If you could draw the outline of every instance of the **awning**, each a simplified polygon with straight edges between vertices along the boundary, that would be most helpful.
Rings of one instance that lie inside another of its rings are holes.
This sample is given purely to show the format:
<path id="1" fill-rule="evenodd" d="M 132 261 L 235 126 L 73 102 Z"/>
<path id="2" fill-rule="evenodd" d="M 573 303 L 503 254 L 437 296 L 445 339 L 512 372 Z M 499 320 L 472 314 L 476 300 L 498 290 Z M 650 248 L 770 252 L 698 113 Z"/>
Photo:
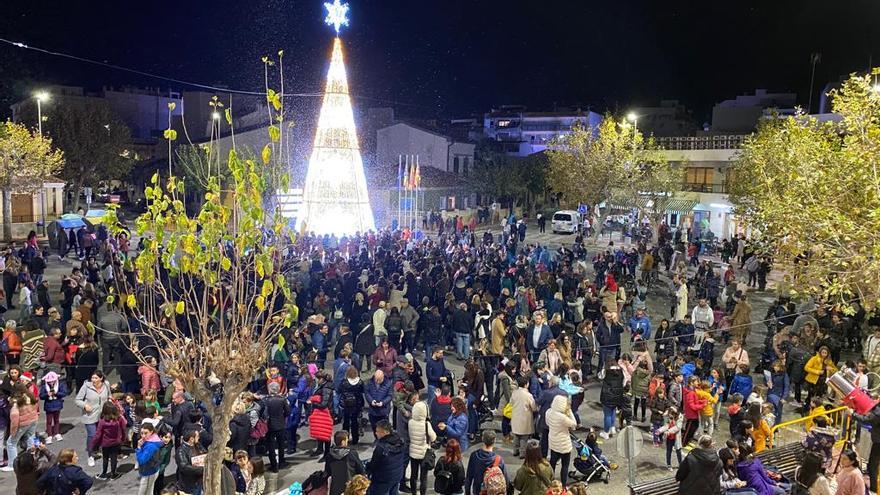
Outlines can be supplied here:
<path id="1" fill-rule="evenodd" d="M 698 204 L 698 201 L 692 200 L 674 199 L 669 201 L 666 205 L 666 211 L 672 213 L 688 213 L 692 211 L 694 207 Z"/>

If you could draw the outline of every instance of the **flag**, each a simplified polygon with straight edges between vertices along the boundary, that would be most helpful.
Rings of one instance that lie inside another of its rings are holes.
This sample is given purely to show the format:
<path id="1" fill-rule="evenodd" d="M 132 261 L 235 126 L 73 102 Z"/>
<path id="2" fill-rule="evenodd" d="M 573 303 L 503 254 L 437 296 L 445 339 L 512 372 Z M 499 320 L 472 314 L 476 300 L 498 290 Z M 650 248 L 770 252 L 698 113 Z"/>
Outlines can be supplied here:
<path id="1" fill-rule="evenodd" d="M 411 189 L 415 189 L 416 185 L 416 167 L 411 165 L 410 169 L 409 184 L 409 188 Z"/>
<path id="2" fill-rule="evenodd" d="M 399 156 L 398 169 L 397 179 L 398 185 L 398 189 L 399 191 L 402 185 L 403 172 L 402 165 L 402 161 L 400 157 Z"/>
<path id="3" fill-rule="evenodd" d="M 408 182 L 409 168 L 409 164 L 408 162 L 404 164 L 404 168 L 403 172 L 401 176 L 401 184 L 403 189 L 408 190 L 409 188 Z"/>
<path id="4" fill-rule="evenodd" d="M 416 167 L 415 178 L 415 188 L 420 188 L 420 183 L 421 179 L 420 174 L 420 166 L 418 163 Z"/>

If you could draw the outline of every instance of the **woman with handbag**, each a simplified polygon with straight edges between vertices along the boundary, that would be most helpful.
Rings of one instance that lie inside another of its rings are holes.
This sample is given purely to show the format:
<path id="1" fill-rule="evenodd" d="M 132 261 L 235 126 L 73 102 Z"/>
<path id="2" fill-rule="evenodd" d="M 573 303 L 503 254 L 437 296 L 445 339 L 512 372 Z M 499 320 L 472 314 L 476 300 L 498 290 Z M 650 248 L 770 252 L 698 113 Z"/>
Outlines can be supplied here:
<path id="1" fill-rule="evenodd" d="M 420 401 L 414 404 L 412 408 L 412 415 L 408 422 L 410 469 L 410 493 L 416 494 L 416 480 L 419 479 L 419 493 L 423 495 L 427 494 L 427 476 L 429 471 L 433 470 L 436 459 L 436 454 L 431 448 L 431 443 L 435 441 L 437 436 L 428 420 L 428 408 L 426 402 Z"/>

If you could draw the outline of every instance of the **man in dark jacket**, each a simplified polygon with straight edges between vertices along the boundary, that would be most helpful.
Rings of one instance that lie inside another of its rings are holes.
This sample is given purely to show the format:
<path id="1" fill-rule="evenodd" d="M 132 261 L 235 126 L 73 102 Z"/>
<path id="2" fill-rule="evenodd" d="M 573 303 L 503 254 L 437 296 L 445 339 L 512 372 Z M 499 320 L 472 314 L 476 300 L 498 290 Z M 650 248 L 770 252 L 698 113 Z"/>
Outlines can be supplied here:
<path id="1" fill-rule="evenodd" d="M 441 317 L 439 310 L 435 305 L 427 309 L 427 311 L 423 310 L 422 315 L 419 321 L 419 325 L 423 328 L 421 337 L 423 337 L 426 353 L 435 346 L 441 343 L 442 339 Z"/>
<path id="2" fill-rule="evenodd" d="M 470 345 L 470 339 L 473 326 L 473 319 L 467 310 L 467 304 L 461 302 L 452 314 L 452 329 L 456 339 L 456 349 L 459 359 L 464 360 L 469 359 L 471 350 Z"/>
<path id="3" fill-rule="evenodd" d="M 346 485 L 353 476 L 359 474 L 365 474 L 365 469 L 357 453 L 348 447 L 349 439 L 348 431 L 341 430 L 334 433 L 334 444 L 327 455 L 324 472 L 331 477 L 331 483 L 329 489 L 329 495 L 341 495 L 344 491 Z"/>
<path id="4" fill-rule="evenodd" d="M 551 376 L 549 380 L 549 388 L 543 391 L 537 400 L 537 404 L 539 408 L 537 423 L 539 427 L 540 441 L 543 456 L 547 458 L 549 451 L 549 429 L 545 420 L 545 416 L 551 405 L 555 397 L 560 395 L 567 396 L 567 392 L 559 387 L 559 378 L 555 376 Z"/>
<path id="5" fill-rule="evenodd" d="M 177 483 L 180 490 L 190 494 L 197 495 L 201 494 L 203 490 L 202 480 L 204 467 L 193 465 L 193 458 L 202 454 L 201 448 L 199 445 L 199 430 L 191 429 L 185 432 L 182 438 L 182 443 L 176 453 L 177 475 Z"/>
<path id="6" fill-rule="evenodd" d="M 396 494 L 399 484 L 403 478 L 408 460 L 408 449 L 406 444 L 392 428 L 391 424 L 386 419 L 377 423 L 375 428 L 377 440 L 373 452 L 372 458 L 367 466 L 366 471 L 370 478 L 371 482 L 367 495 L 387 495 Z"/>
<path id="7" fill-rule="evenodd" d="M 466 477 L 465 490 L 466 495 L 479 494 L 482 489 L 484 473 L 495 464 L 497 457 L 498 466 L 501 470 L 506 480 L 509 480 L 505 464 L 500 455 L 494 452 L 494 443 L 496 439 L 496 434 L 494 430 L 485 430 L 482 434 L 482 438 L 483 446 L 472 453 L 469 458 Z"/>
<path id="8" fill-rule="evenodd" d="M 22 451 L 14 461 L 14 469 L 16 477 L 16 495 L 37 495 L 41 493 L 37 487 L 37 480 L 54 464 L 55 456 L 45 445 L 45 436 L 38 445 Z"/>
<path id="9" fill-rule="evenodd" d="M 868 462 L 868 476 L 870 480 L 870 490 L 876 494 L 877 490 L 878 466 L 880 464 L 880 406 L 876 406 L 870 411 L 866 415 L 854 414 L 853 417 L 859 423 L 871 426 L 871 447 Z"/>
<path id="10" fill-rule="evenodd" d="M 287 465 L 284 458 L 286 429 L 286 419 L 290 412 L 290 405 L 286 398 L 280 395 L 280 386 L 277 382 L 273 382 L 268 385 L 269 396 L 263 400 L 264 409 L 267 426 L 266 441 L 271 472 L 277 472 L 278 468 L 283 468 Z"/>
<path id="11" fill-rule="evenodd" d="M 427 360 L 426 367 L 427 380 L 428 384 L 427 398 L 429 405 L 434 399 L 434 390 L 447 381 L 447 371 L 443 357 L 443 348 L 436 345 L 432 349 L 431 357 Z"/>
<path id="12" fill-rule="evenodd" d="M 675 477 L 679 484 L 679 495 L 721 493 L 720 479 L 722 472 L 722 464 L 713 445 L 712 437 L 708 435 L 701 435 L 698 441 L 698 448 L 693 449 L 680 465 Z"/>
<path id="13" fill-rule="evenodd" d="M 429 416 L 432 427 L 438 435 L 438 441 L 446 437 L 446 430 L 442 430 L 438 427 L 439 423 L 445 422 L 452 414 L 451 404 L 452 398 L 450 393 L 451 391 L 449 384 L 445 384 L 435 390 L 432 396 L 432 400 L 429 405 Z"/>
<path id="14" fill-rule="evenodd" d="M 619 323 L 618 314 L 606 311 L 603 318 L 599 323 L 596 334 L 597 341 L 600 347 L 599 352 L 598 370 L 603 370 L 606 359 L 610 359 L 613 355 L 614 360 L 620 359 L 621 345 L 621 336 L 624 331 L 624 327 Z"/>
<path id="15" fill-rule="evenodd" d="M 230 422 L 229 428 L 230 430 L 230 437 L 227 446 L 231 448 L 234 452 L 240 450 L 247 450 L 247 445 L 250 438 L 251 427 L 249 418 L 242 407 L 241 412 L 237 412 Z"/>
<path id="16" fill-rule="evenodd" d="M 376 426 L 379 421 L 388 419 L 392 403 L 392 385 L 391 380 L 386 379 L 383 371 L 377 370 L 374 375 L 373 379 L 367 382 L 365 389 L 365 395 L 368 408 L 368 416 L 374 435 L 376 432 Z"/>
<path id="17" fill-rule="evenodd" d="M 344 323 L 339 326 L 338 335 L 334 349 L 334 358 L 339 358 L 346 344 L 350 344 L 352 349 L 354 349 L 355 344 L 353 335 L 350 326 Z"/>
<path id="18" fill-rule="evenodd" d="M 190 417 L 195 405 L 186 399 L 184 392 L 175 391 L 172 396 L 171 414 L 164 420 L 168 425 L 172 427 L 175 441 L 175 446 L 179 448 L 181 435 L 190 423 Z"/>

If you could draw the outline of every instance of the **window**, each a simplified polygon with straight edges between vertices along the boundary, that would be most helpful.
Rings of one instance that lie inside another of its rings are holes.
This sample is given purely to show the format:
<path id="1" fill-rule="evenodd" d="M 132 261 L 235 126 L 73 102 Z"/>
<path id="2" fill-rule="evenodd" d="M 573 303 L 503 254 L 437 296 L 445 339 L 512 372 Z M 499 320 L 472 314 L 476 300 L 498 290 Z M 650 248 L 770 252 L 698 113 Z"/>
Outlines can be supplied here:
<path id="1" fill-rule="evenodd" d="M 458 175 L 460 167 L 459 160 L 459 158 L 458 157 L 454 157 L 453 164 L 453 172 Z"/>
<path id="2" fill-rule="evenodd" d="M 692 185 L 705 185 L 714 183 L 713 182 L 714 169 L 710 167 L 691 167 L 687 169 L 686 179 L 686 183 Z"/>
<path id="3" fill-rule="evenodd" d="M 454 210 L 455 208 L 455 198 L 454 196 L 450 196 L 446 198 L 446 210 Z"/>

